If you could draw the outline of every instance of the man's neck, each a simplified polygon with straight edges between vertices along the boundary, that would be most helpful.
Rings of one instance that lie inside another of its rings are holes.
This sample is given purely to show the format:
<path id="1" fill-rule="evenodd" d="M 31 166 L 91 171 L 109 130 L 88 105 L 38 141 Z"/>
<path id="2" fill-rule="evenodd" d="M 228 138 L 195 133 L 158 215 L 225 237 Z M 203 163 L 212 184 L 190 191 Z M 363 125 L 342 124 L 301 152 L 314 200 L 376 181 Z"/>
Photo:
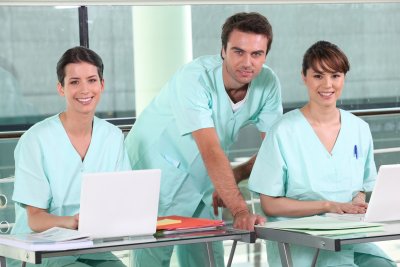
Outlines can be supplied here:
<path id="1" fill-rule="evenodd" d="M 242 101 L 246 96 L 248 90 L 249 84 L 247 84 L 238 89 L 229 89 L 227 88 L 225 89 L 228 95 L 234 104 L 235 103 Z"/>

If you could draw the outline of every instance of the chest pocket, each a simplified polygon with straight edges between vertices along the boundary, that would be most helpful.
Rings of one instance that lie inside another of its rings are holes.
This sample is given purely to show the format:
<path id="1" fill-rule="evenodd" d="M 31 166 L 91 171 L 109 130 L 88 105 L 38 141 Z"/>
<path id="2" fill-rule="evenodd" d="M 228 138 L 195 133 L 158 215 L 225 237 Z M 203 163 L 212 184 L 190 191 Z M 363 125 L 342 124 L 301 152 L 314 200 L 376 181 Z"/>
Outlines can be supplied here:
<path id="1" fill-rule="evenodd" d="M 358 159 L 357 160 L 354 156 L 349 158 L 350 167 L 351 173 L 352 187 L 353 189 L 362 190 L 364 175 L 365 166 L 366 158 L 362 157 L 358 157 Z"/>

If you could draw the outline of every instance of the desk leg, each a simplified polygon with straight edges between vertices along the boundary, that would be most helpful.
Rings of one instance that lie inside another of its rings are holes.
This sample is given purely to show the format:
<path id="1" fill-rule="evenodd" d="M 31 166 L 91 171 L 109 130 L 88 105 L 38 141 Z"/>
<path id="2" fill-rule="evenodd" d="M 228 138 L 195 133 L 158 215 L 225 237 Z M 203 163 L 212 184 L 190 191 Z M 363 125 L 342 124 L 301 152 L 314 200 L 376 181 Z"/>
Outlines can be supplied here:
<path id="1" fill-rule="evenodd" d="M 0 257 L 0 267 L 6 267 L 6 262 L 5 257 L 1 256 Z"/>
<path id="2" fill-rule="evenodd" d="M 288 243 L 284 243 L 278 242 L 278 246 L 281 260 L 282 266 L 283 267 L 293 267 L 293 264 L 290 252 L 289 244 Z"/>
<path id="3" fill-rule="evenodd" d="M 22 263 L 21 267 L 25 267 L 26 266 L 26 262 L 22 262 Z"/>
<path id="4" fill-rule="evenodd" d="M 319 249 L 316 249 L 313 259 L 311 267 L 315 267 L 319 252 Z"/>
<path id="5" fill-rule="evenodd" d="M 202 243 L 203 250 L 203 254 L 205 263 L 205 267 L 215 267 L 215 261 L 212 247 L 212 243 L 210 242 L 205 242 L 207 243 Z"/>
<path id="6" fill-rule="evenodd" d="M 235 252 L 236 247 L 237 243 L 237 241 L 235 240 L 232 245 L 230 256 L 228 262 L 227 267 L 230 267 L 232 263 L 234 254 Z"/>

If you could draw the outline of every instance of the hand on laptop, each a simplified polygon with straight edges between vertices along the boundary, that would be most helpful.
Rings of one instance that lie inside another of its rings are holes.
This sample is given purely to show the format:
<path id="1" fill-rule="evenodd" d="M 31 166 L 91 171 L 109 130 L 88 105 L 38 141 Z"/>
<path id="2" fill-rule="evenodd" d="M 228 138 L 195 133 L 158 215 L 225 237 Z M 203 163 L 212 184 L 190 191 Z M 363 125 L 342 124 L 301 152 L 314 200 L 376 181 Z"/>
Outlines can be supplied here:
<path id="1" fill-rule="evenodd" d="M 67 227 L 65 228 L 76 230 L 74 229 L 78 229 L 79 219 L 79 214 L 75 214 L 74 216 L 66 216 L 68 221 L 66 225 Z"/>
<path id="2" fill-rule="evenodd" d="M 359 204 L 345 203 L 331 202 L 331 205 L 328 212 L 342 214 L 346 213 L 353 214 L 365 214 L 366 212 L 366 208 L 363 202 L 362 205 Z"/>
<path id="3" fill-rule="evenodd" d="M 357 203 L 357 201 L 353 201 L 352 204 L 356 206 L 363 207 L 366 209 L 368 208 L 368 203 L 364 202 L 362 202 L 362 201 Z"/>

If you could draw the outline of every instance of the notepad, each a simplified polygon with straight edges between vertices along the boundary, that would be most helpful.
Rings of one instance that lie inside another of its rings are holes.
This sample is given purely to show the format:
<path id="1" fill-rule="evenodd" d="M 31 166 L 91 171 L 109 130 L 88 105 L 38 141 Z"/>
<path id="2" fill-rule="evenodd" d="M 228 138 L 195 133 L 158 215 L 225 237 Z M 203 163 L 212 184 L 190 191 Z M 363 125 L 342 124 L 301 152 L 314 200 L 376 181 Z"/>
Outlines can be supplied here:
<path id="1" fill-rule="evenodd" d="M 158 220 L 157 223 L 157 227 L 159 226 L 163 226 L 168 225 L 181 223 L 181 220 L 174 220 L 168 219 L 164 219 L 162 220 Z"/>
<path id="2" fill-rule="evenodd" d="M 46 231 L 39 233 L 35 233 L 24 235 L 0 235 L 0 244 L 2 244 L 20 248 L 32 251 L 51 251 L 58 250 L 77 249 L 84 248 L 93 247 L 93 243 L 92 239 L 90 235 L 84 234 L 76 230 L 66 229 L 64 228 L 54 227 Z"/>
<path id="3" fill-rule="evenodd" d="M 257 226 L 262 227 L 281 230 L 288 231 L 300 232 L 312 235 L 320 236 L 331 235 L 339 235 L 357 233 L 377 232 L 384 231 L 383 224 L 379 223 L 371 223 L 359 221 L 348 221 L 332 219 L 319 216 L 311 216 L 313 217 L 308 217 L 297 219 L 282 221 L 267 223 L 263 226 Z"/>

